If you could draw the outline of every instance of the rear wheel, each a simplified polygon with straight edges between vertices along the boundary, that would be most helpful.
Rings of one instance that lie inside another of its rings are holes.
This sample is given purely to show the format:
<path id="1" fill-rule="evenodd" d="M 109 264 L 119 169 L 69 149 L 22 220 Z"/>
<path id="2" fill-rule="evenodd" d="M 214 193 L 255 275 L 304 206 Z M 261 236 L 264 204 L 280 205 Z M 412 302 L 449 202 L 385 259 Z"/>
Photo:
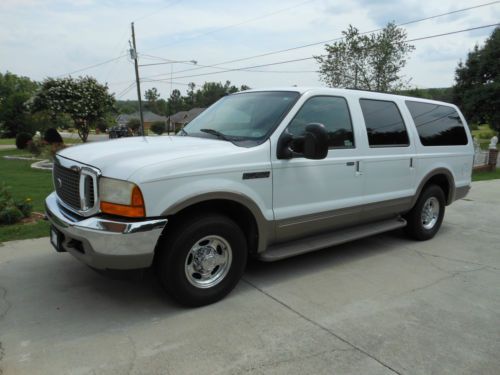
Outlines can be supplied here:
<path id="1" fill-rule="evenodd" d="M 422 241 L 433 238 L 440 228 L 445 212 L 445 196 L 443 191 L 438 185 L 430 185 L 424 189 L 412 210 L 405 216 L 408 223 L 405 231 L 414 239 Z"/>
<path id="2" fill-rule="evenodd" d="M 175 225 L 167 234 L 161 246 L 156 266 L 163 286 L 172 297 L 182 304 L 189 306 L 199 306 L 208 304 L 218 301 L 228 294 L 236 285 L 243 274 L 246 265 L 247 257 L 246 239 L 240 227 L 230 219 L 224 216 L 216 214 L 198 216 L 192 216 L 183 220 Z"/>

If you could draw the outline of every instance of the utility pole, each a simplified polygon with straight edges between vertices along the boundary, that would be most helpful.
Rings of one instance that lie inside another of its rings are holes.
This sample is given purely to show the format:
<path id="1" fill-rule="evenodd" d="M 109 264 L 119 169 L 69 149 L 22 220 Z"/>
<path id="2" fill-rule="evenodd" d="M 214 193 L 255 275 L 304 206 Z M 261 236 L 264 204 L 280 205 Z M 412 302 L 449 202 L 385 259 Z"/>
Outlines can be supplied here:
<path id="1" fill-rule="evenodd" d="M 131 58 L 133 58 L 135 63 L 135 68 L 136 82 L 138 98 L 140 118 L 141 130 L 142 137 L 143 136 L 145 135 L 144 128 L 144 123 L 142 105 L 141 93 L 140 84 L 139 72 L 138 61 L 138 57 L 136 45 L 134 26 L 134 24 L 132 21 L 131 26 L 132 36 L 132 40 L 133 48 L 130 50 Z"/>

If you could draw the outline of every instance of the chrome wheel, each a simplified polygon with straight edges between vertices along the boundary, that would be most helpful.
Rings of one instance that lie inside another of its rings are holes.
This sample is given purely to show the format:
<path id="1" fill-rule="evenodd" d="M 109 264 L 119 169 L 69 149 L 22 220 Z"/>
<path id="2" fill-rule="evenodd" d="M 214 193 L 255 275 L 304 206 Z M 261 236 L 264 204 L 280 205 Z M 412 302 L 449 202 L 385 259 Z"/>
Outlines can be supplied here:
<path id="1" fill-rule="evenodd" d="M 232 250 L 227 240 L 219 236 L 213 235 L 209 235 L 197 241 L 190 249 L 186 258 L 185 265 L 185 273 L 188 280 L 192 285 L 198 288 L 209 288 L 215 286 L 225 278 L 230 268 L 232 260 Z"/>
<path id="2" fill-rule="evenodd" d="M 435 197 L 429 197 L 425 202 L 422 209 L 421 215 L 421 219 L 422 225 L 424 229 L 429 230 L 433 228 L 436 224 L 438 222 L 440 210 L 440 205 L 438 199 Z"/>

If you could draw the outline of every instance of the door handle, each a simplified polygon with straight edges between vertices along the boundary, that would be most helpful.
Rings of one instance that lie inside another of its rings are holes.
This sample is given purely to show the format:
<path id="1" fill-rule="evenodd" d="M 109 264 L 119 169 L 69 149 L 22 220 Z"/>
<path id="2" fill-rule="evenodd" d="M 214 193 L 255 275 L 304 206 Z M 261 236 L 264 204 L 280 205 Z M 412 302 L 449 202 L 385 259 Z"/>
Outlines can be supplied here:
<path id="1" fill-rule="evenodd" d="M 346 162 L 346 166 L 354 166 L 355 164 L 355 162 L 351 161 L 353 162 Z"/>
<path id="2" fill-rule="evenodd" d="M 356 175 L 359 176 L 363 174 L 360 170 L 360 161 L 356 161 Z"/>

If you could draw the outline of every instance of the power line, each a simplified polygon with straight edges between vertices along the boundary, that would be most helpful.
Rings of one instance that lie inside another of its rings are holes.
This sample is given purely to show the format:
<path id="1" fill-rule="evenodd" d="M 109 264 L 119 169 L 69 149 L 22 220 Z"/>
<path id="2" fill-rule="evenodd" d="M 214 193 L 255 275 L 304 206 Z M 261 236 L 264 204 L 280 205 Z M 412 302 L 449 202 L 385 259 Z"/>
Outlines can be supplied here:
<path id="1" fill-rule="evenodd" d="M 220 66 L 220 65 L 248 60 L 272 55 L 309 47 L 331 42 L 341 40 L 342 37 L 321 41 L 284 49 L 260 54 L 243 58 L 221 62 L 216 64 L 210 65 L 210 67 Z M 488 6 L 500 3 L 500 0 L 469 7 L 427 17 L 413 20 L 396 25 L 398 26 L 403 26 L 428 20 L 474 9 Z M 70 75 L 101 66 L 115 61 L 127 56 L 126 53 L 115 58 L 91 65 L 63 74 L 58 75 L 55 77 L 60 77 Z M 200 66 L 200 67 L 193 68 L 179 71 L 177 73 L 199 70 L 205 68 Z M 168 4 L 164 7 L 159 9 L 155 13 L 170 6 L 181 1 L 182 0 L 178 0 Z M 362 35 L 376 32 L 383 29 L 377 29 L 360 33 Z M 143 19 L 149 16 L 150 14 L 138 18 L 137 20 Z M 233 27 L 230 24 L 224 28 Z M 307 2 L 305 2 L 296 5 L 296 7 Z M 291 8 L 280 10 L 283 12 Z M 248 20 L 244 23 L 252 21 Z M 267 17 L 264 15 L 260 17 Z"/>
<path id="2" fill-rule="evenodd" d="M 237 71 L 244 71 L 249 69 L 270 66 L 279 65 L 309 60 L 316 59 L 312 55 L 311 57 L 281 61 L 271 63 L 249 66 L 238 68 L 234 68 L 223 71 L 210 72 L 184 76 L 178 76 L 174 77 L 174 79 L 195 77 L 209 75 L 218 74 L 226 72 Z M 475 27 L 443 33 L 426 36 L 407 40 L 407 42 L 413 42 L 423 40 L 455 34 L 470 31 L 482 29 L 492 27 L 499 26 L 500 22 L 495 24 L 492 24 Z M 325 57 L 328 55 L 321 55 L 317 57 Z"/>
<path id="3" fill-rule="evenodd" d="M 92 65 L 67 73 L 58 75 L 58 76 L 55 77 L 61 77 L 74 74 L 77 73 L 87 70 L 91 69 L 110 63 L 120 59 L 128 55 L 124 54 L 117 57 Z"/>
<path id="4" fill-rule="evenodd" d="M 118 99 L 122 97 L 132 90 L 134 87 L 135 89 L 135 81 L 128 86 L 117 94 L 116 93 L 116 98 Z"/>
<path id="5" fill-rule="evenodd" d="M 244 61 L 273 55 L 291 51 L 310 47 L 342 40 L 344 37 L 337 37 L 337 38 L 315 42 L 297 46 L 279 50 L 273 51 L 251 56 L 220 62 L 222 63 L 213 64 L 211 67 L 219 66 L 225 64 Z M 404 26 L 429 20 L 474 9 L 482 7 L 490 6 L 495 4 L 500 3 L 500 0 L 460 9 L 427 17 L 416 19 L 402 23 L 396 24 L 396 26 Z M 364 35 L 376 32 L 383 30 L 383 28 L 380 28 L 368 31 L 360 33 L 360 35 Z M 178 72 L 178 73 L 198 70 L 203 69 L 203 67 L 198 67 L 196 68 L 186 69 Z"/>
<path id="6" fill-rule="evenodd" d="M 169 3 L 153 12 L 147 13 L 147 14 L 135 19 L 133 22 L 137 22 L 138 21 L 156 14 L 160 11 L 168 8 L 182 1 L 183 0 L 176 0 Z"/>
<path id="7" fill-rule="evenodd" d="M 232 24 L 213 30 L 187 38 L 177 41 L 151 48 L 146 50 L 146 51 L 159 49 L 165 47 L 181 43 L 189 40 L 196 39 L 200 37 L 212 34 L 231 28 L 239 26 L 273 16 L 274 15 L 289 11 L 296 8 L 300 7 L 306 4 L 318 0 L 307 0 L 292 6 L 275 11 L 253 18 L 237 23 Z"/>
<path id="8" fill-rule="evenodd" d="M 289 71 L 275 70 L 245 70 L 246 72 L 267 73 L 318 73 L 318 70 L 293 70 Z M 230 69 L 232 68 L 209 65 L 202 65 L 198 63 L 196 65 L 200 66 L 204 68 L 211 68 L 218 69 L 224 71 L 232 70 Z M 164 59 L 158 56 L 146 55 L 141 55 L 142 56 L 146 56 L 150 58 L 153 58 L 165 61 L 165 64 L 170 64 L 177 61 L 173 60 Z M 150 79 L 165 76 L 169 76 L 169 74 L 165 73 L 144 77 L 144 79 Z M 183 61 L 179 62 L 181 63 L 194 65 L 191 63 Z M 175 73 L 183 72 L 179 71 Z M 161 79 L 158 80 L 161 81 Z M 162 63 L 157 63 L 160 64 Z"/>

